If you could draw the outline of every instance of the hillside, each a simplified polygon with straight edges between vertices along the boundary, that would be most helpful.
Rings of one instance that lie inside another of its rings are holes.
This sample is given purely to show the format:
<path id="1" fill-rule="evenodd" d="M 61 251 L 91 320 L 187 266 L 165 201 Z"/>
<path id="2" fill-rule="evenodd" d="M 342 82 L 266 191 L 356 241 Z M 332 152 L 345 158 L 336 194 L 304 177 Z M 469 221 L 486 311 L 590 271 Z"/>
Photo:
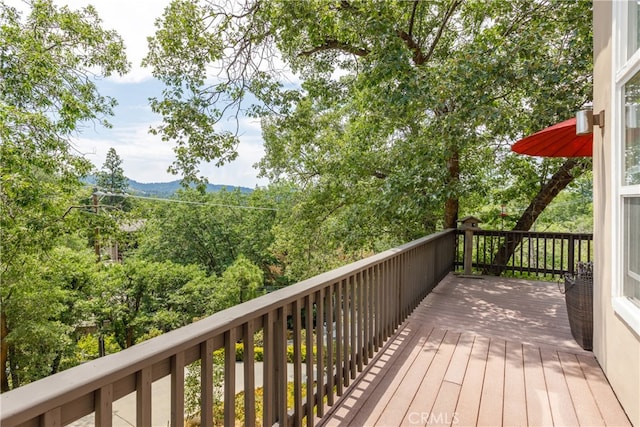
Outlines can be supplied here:
<path id="1" fill-rule="evenodd" d="M 176 180 L 168 182 L 154 183 L 142 183 L 129 179 L 129 188 L 135 193 L 140 193 L 144 195 L 163 196 L 169 196 L 173 194 L 178 190 L 182 188 L 180 180 Z M 231 191 L 238 189 L 244 193 L 251 193 L 253 190 L 247 187 L 238 187 L 215 184 L 207 184 L 206 191 L 209 192 L 216 192 L 224 190 Z"/>
<path id="2" fill-rule="evenodd" d="M 161 197 L 168 197 L 172 195 L 181 188 L 180 180 L 176 180 L 168 182 L 148 183 L 144 183 L 129 179 L 129 190 L 132 194 Z M 224 190 L 231 191 L 238 189 L 243 193 L 251 193 L 253 190 L 247 187 L 239 187 L 216 184 L 207 184 L 206 191 L 209 192 L 216 192 Z M 95 184 L 95 176 L 88 176 L 84 181 L 90 185 Z"/>

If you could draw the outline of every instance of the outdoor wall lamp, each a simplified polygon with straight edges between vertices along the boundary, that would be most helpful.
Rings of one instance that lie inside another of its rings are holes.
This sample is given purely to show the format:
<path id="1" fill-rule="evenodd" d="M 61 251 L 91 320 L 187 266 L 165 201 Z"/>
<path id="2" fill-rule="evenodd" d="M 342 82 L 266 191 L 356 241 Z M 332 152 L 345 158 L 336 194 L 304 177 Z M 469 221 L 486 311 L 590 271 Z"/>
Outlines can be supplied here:
<path id="1" fill-rule="evenodd" d="M 598 114 L 594 114 L 592 108 L 576 111 L 576 135 L 583 135 L 592 134 L 594 125 L 596 125 L 603 129 L 605 122 L 605 113 L 602 109 Z"/>

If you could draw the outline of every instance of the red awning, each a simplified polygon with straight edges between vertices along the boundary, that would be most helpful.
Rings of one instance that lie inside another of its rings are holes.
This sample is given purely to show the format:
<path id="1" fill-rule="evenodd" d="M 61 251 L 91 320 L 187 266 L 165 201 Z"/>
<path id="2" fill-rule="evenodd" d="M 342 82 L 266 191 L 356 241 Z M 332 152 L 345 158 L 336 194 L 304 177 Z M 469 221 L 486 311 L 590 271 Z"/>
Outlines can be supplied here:
<path id="1" fill-rule="evenodd" d="M 582 135 L 576 135 L 576 119 L 573 118 L 554 125 L 522 139 L 511 146 L 511 150 L 517 153 L 545 157 L 591 157 L 593 152 L 592 142 L 593 138 L 592 134 Z"/>

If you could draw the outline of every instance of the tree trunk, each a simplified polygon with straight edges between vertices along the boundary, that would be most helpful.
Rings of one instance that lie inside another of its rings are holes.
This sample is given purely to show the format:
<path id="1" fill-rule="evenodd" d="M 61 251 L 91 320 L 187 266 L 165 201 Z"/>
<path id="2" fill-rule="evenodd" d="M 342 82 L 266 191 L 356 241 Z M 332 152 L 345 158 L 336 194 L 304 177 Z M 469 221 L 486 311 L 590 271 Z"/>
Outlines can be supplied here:
<path id="1" fill-rule="evenodd" d="M 574 179 L 582 174 L 586 169 L 588 164 L 588 160 L 577 158 L 568 158 L 547 183 L 543 186 L 522 215 L 513 229 L 513 231 L 529 231 L 539 216 L 558 194 L 562 190 L 568 186 Z M 490 267 L 484 269 L 483 274 L 488 274 L 499 276 L 505 269 L 508 262 L 512 256 L 515 250 L 522 241 L 522 236 L 518 234 L 511 239 L 505 239 L 495 255 Z"/>
<path id="2" fill-rule="evenodd" d="M 11 388 L 14 389 L 20 387 L 21 383 L 18 368 L 16 362 L 15 347 L 11 344 L 8 349 L 8 357 L 9 369 L 11 377 Z"/>
<path id="3" fill-rule="evenodd" d="M 50 375 L 52 375 L 58 372 L 60 367 L 60 365 L 62 358 L 62 352 L 59 352 L 52 363 L 52 364 L 49 376 Z"/>
<path id="4" fill-rule="evenodd" d="M 447 161 L 448 179 L 447 187 L 450 191 L 450 194 L 457 194 L 456 187 L 457 189 L 460 179 L 460 171 L 459 152 L 455 149 Z M 458 214 L 459 208 L 459 201 L 457 195 L 455 196 L 450 196 L 446 199 L 444 209 L 444 227 L 445 229 L 457 227 Z"/>
<path id="5" fill-rule="evenodd" d="M 126 348 L 128 348 L 134 345 L 134 331 L 132 326 L 128 326 L 126 330 L 126 339 L 125 344 Z"/>

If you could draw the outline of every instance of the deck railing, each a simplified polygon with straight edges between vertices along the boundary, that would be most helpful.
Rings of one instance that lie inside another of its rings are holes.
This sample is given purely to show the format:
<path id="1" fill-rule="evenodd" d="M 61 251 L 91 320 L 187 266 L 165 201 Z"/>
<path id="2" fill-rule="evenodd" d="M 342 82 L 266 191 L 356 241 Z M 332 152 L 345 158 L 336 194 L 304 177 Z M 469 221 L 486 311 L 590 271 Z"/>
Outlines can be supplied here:
<path id="1" fill-rule="evenodd" d="M 152 405 L 170 405 L 172 426 L 184 426 L 185 366 L 199 361 L 201 370 L 200 387 L 201 425 L 213 425 L 214 373 L 214 350 L 224 349 L 224 425 L 235 425 L 236 342 L 244 343 L 244 358 L 241 367 L 244 379 L 245 425 L 301 425 L 305 416 L 307 425 L 313 425 L 314 416 L 323 417 L 326 404 L 331 406 L 368 363 L 385 341 L 439 281 L 454 267 L 455 230 L 438 233 L 318 276 L 220 312 L 198 322 L 147 341 L 115 354 L 98 359 L 0 395 L 0 424 L 4 427 L 23 425 L 60 426 L 95 412 L 95 426 L 112 426 L 112 403 L 134 391 L 136 395 L 136 426 L 151 426 Z M 261 420 L 256 419 L 254 332 L 263 330 L 263 407 Z M 171 377 L 169 402 L 153 402 L 152 383 L 167 376 Z M 287 400 L 287 346 L 293 344 L 293 402 Z M 302 346 L 317 352 L 307 351 L 303 358 Z"/>
<path id="2" fill-rule="evenodd" d="M 515 272 L 531 274 L 538 276 L 562 276 L 565 272 L 573 273 L 576 263 L 580 261 L 584 262 L 593 260 L 593 234 L 587 233 L 568 233 L 521 231 L 501 231 L 476 229 L 473 234 L 473 260 L 472 267 L 477 270 L 487 272 L 497 267 L 504 272 Z M 456 269 L 461 268 L 464 263 L 463 258 L 465 241 L 463 230 L 457 230 Z M 497 257 L 501 251 L 506 251 L 509 246 L 514 247 L 513 254 L 509 257 L 505 256 Z"/>

